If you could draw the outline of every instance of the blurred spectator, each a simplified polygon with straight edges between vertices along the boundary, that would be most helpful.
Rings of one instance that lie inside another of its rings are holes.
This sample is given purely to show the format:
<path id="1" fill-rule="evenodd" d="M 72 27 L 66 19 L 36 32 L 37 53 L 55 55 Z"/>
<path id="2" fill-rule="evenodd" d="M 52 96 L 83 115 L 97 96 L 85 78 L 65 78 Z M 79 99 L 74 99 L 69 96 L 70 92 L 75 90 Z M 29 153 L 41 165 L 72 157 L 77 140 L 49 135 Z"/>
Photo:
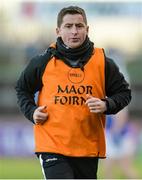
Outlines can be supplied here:
<path id="1" fill-rule="evenodd" d="M 116 172 L 116 168 L 119 168 L 121 172 L 124 176 L 126 178 L 138 178 L 139 176 L 137 171 L 134 165 L 134 159 L 135 155 L 138 145 L 137 129 L 136 128 L 132 122 L 130 122 L 128 114 L 128 110 L 126 107 L 124 110 L 120 111 L 117 115 L 113 116 L 108 116 L 107 119 L 107 128 L 106 132 L 107 146 L 107 158 L 105 162 L 105 174 L 105 178 L 117 178 L 115 172 Z"/>
<path id="2" fill-rule="evenodd" d="M 116 176 L 115 170 L 119 167 L 122 173 L 125 177 L 126 178 L 138 178 L 139 176 L 134 164 L 133 160 L 134 160 L 136 149 L 137 151 L 138 140 L 137 131 L 135 127 L 133 122 L 130 122 L 130 120 L 128 108 L 126 108 L 121 111 L 115 115 L 113 115 L 107 116 L 106 137 L 107 154 L 107 158 L 105 162 L 104 163 L 105 168 L 104 169 L 104 174 L 105 178 L 119 178 L 114 176 Z M 124 54 L 117 49 L 113 48 L 110 48 L 108 52 L 109 52 L 110 57 L 111 57 L 115 60 L 119 67 L 121 72 L 126 76 L 127 81 L 130 81 L 126 66 L 124 59 Z"/>

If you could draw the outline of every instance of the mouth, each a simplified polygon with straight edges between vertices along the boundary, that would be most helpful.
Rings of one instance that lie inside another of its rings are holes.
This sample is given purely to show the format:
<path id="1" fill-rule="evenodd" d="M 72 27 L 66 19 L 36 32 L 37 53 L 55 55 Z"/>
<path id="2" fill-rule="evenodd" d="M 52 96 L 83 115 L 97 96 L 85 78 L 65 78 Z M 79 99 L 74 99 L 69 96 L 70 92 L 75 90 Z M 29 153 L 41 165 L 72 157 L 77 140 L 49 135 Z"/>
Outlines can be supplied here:
<path id="1" fill-rule="evenodd" d="M 81 39 L 77 38 L 71 38 L 69 39 L 73 42 L 77 42 Z"/>

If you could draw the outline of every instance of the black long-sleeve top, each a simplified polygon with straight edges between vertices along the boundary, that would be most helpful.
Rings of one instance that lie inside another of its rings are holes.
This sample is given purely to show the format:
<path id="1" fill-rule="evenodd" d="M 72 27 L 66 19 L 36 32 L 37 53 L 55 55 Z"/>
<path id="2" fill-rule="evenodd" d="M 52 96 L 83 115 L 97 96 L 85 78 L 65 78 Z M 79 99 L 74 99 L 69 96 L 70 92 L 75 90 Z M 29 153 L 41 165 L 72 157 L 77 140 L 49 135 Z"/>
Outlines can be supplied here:
<path id="1" fill-rule="evenodd" d="M 34 124 L 33 115 L 34 112 L 37 107 L 34 97 L 34 96 L 36 92 L 41 90 L 42 86 L 42 76 L 44 72 L 46 66 L 52 55 L 51 52 L 47 51 L 43 55 L 39 55 L 33 58 L 25 69 L 21 74 L 20 78 L 18 80 L 15 88 L 17 92 L 18 103 L 22 112 L 24 113 L 25 117 L 32 121 Z M 118 67 L 114 62 L 113 60 L 107 57 L 105 57 L 105 85 L 106 97 L 104 100 L 106 101 L 107 109 L 105 113 L 106 114 L 115 114 L 129 104 L 129 103 L 131 99 L 131 89 L 130 91 L 129 85 L 124 78 L 123 74 L 121 73 L 120 72 Z"/>

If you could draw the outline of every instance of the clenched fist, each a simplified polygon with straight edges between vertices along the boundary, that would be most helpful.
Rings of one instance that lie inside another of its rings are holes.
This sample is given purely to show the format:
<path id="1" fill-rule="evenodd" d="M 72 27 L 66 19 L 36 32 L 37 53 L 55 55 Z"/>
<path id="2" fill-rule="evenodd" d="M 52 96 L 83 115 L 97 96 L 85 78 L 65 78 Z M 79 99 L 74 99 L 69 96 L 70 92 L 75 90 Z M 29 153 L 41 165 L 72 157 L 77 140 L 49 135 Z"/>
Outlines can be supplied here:
<path id="1" fill-rule="evenodd" d="M 40 106 L 34 111 L 33 116 L 33 117 L 35 124 L 44 124 L 44 123 L 48 118 L 48 113 L 46 111 L 46 106 Z"/>
<path id="2" fill-rule="evenodd" d="M 85 104 L 88 105 L 90 112 L 97 113 L 104 113 L 105 112 L 107 107 L 106 106 L 106 102 L 101 100 L 101 99 L 91 96 L 87 94 L 87 99 Z"/>

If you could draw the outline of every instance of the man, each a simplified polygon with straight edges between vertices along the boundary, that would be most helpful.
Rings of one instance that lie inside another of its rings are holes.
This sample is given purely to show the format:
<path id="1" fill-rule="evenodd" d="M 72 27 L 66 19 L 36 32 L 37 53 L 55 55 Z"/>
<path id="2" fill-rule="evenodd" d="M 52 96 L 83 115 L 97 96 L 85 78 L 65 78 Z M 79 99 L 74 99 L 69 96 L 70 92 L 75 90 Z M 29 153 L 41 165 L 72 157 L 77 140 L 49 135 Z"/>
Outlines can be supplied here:
<path id="1" fill-rule="evenodd" d="M 72 179 L 76 178 L 78 179 L 89 178 L 97 179 L 98 158 L 105 158 L 105 139 L 104 135 L 105 121 L 105 114 L 115 114 L 126 106 L 130 102 L 131 96 L 131 92 L 126 81 L 113 61 L 105 56 L 103 50 L 98 48 L 94 48 L 94 44 L 89 40 L 88 35 L 89 28 L 87 24 L 87 19 L 84 11 L 81 7 L 71 6 L 61 10 L 58 15 L 56 33 L 57 31 L 57 42 L 49 47 L 46 53 L 33 58 L 21 75 L 17 83 L 16 89 L 18 98 L 18 102 L 24 115 L 34 123 L 35 143 L 35 151 L 40 159 L 45 178 L 50 179 L 64 179 L 68 178 Z M 39 90 L 38 100 L 37 105 L 34 100 L 34 94 Z"/>

